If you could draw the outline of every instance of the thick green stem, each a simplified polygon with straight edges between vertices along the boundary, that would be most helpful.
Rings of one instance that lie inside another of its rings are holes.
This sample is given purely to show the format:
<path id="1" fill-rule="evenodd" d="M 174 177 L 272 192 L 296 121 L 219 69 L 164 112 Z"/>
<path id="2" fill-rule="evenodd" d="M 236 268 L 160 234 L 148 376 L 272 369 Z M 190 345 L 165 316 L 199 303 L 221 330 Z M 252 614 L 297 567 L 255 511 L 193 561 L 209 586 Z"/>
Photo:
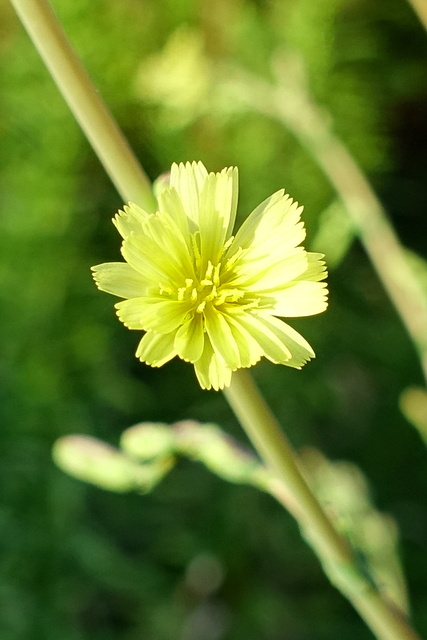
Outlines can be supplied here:
<path id="1" fill-rule="evenodd" d="M 287 487 L 286 505 L 292 512 L 306 536 L 317 552 L 331 580 L 349 599 L 379 640 L 419 640 L 402 613 L 382 597 L 371 583 L 360 572 L 352 552 L 346 540 L 337 532 L 317 500 L 305 479 L 299 465 L 297 456 L 247 371 L 240 370 L 233 373 L 232 384 L 224 392 L 229 403 L 253 444 L 266 464 Z"/>
<path id="2" fill-rule="evenodd" d="M 76 55 L 49 4 L 43 0 L 10 0 L 56 83 L 69 107 L 83 130 L 115 186 L 125 201 L 133 201 L 149 211 L 155 210 L 155 201 L 152 194 L 150 182 L 135 157 L 127 142 L 100 96 L 94 87 L 80 61 Z"/>

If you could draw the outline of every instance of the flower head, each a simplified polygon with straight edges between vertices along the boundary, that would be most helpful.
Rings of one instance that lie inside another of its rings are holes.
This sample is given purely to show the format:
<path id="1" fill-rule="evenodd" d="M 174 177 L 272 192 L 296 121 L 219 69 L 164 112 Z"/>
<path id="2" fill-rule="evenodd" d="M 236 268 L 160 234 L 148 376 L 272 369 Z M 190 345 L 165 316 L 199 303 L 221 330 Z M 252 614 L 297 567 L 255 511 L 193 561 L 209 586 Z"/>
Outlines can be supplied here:
<path id="1" fill-rule="evenodd" d="M 123 239 L 121 252 L 126 262 L 100 264 L 93 268 L 95 281 L 100 289 L 124 299 L 115 305 L 119 319 L 129 328 L 145 332 L 137 348 L 136 356 L 147 364 L 158 368 L 176 356 L 194 364 L 196 374 L 202 388 L 217 390 L 230 385 L 232 371 L 253 366 L 264 356 L 273 362 L 300 369 L 315 353 L 302 336 L 279 318 L 313 315 L 325 311 L 327 291 L 325 283 L 326 271 L 321 254 L 308 252 L 300 246 L 305 237 L 304 225 L 300 220 L 302 208 L 281 190 L 266 200 L 251 213 L 236 234 L 232 235 L 236 213 L 238 187 L 236 167 L 225 169 L 219 173 L 208 173 L 203 163 L 172 165 L 169 183 L 158 195 L 158 211 L 150 215 L 132 202 L 116 215 L 113 221 Z"/>

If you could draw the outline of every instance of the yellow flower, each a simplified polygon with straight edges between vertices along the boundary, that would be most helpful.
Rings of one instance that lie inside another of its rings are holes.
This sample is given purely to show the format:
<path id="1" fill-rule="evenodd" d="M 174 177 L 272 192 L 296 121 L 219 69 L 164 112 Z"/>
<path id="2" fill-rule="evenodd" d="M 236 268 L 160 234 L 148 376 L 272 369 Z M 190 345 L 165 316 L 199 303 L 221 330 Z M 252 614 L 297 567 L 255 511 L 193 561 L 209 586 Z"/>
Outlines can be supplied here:
<path id="1" fill-rule="evenodd" d="M 113 221 L 123 239 L 121 252 L 126 262 L 100 264 L 92 269 L 99 289 L 125 299 L 115 305 L 119 319 L 130 329 L 145 331 L 135 354 L 140 360 L 158 368 L 176 356 L 194 364 L 196 374 L 202 388 L 217 390 L 230 385 L 232 371 L 253 366 L 263 356 L 274 362 L 300 369 L 315 353 L 303 337 L 278 317 L 292 317 L 313 315 L 324 311 L 327 305 L 327 288 L 322 281 L 327 274 L 321 254 L 308 252 L 300 245 L 306 235 L 300 216 L 303 209 L 281 190 L 266 200 L 253 211 L 233 237 L 232 232 L 235 221 L 238 189 L 236 168 L 225 169 L 219 173 L 208 173 L 203 163 L 172 165 L 169 183 L 158 195 L 158 212 L 150 215 L 132 202 L 116 215 Z"/>

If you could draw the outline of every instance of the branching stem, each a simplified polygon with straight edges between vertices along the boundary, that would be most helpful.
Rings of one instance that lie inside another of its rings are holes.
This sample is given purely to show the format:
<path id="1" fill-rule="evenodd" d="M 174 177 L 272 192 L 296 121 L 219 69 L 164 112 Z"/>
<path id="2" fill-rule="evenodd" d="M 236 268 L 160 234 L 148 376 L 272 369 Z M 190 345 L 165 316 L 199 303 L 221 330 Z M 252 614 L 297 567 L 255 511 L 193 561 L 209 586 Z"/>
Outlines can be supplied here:
<path id="1" fill-rule="evenodd" d="M 253 381 L 249 373 L 242 369 L 233 373 L 232 384 L 225 392 L 226 398 L 251 441 L 265 463 L 286 486 L 286 506 L 292 513 L 300 525 L 303 533 L 316 551 L 330 579 L 352 603 L 379 640 L 419 640 L 419 636 L 413 631 L 405 617 L 396 607 L 382 596 L 375 587 L 362 573 L 347 542 L 336 530 L 323 510 L 306 481 L 301 470 L 297 456 Z"/>

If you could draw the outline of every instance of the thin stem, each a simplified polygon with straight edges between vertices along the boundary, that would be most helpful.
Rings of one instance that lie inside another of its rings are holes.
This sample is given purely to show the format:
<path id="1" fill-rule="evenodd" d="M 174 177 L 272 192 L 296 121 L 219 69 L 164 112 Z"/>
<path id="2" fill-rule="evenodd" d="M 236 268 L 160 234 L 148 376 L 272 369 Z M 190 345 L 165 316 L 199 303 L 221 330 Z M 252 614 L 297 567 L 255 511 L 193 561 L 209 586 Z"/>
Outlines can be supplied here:
<path id="1" fill-rule="evenodd" d="M 300 96 L 304 102 L 297 111 L 284 105 L 290 101 L 285 99 L 286 89 L 279 89 L 276 102 L 278 110 L 290 130 L 297 136 L 317 162 L 336 190 L 352 220 L 365 249 L 418 352 L 424 376 L 427 382 L 427 303 L 425 295 L 411 268 L 405 255 L 404 249 L 383 207 L 360 168 L 344 144 L 333 134 L 320 109 L 305 96 Z"/>
<path id="2" fill-rule="evenodd" d="M 43 0 L 10 0 L 55 81 L 65 100 L 87 137 L 115 186 L 125 201 L 132 201 L 150 211 L 156 207 L 149 180 L 136 159 L 126 140 L 90 80 L 85 70 L 70 44 L 60 24 L 48 3 Z"/>
<path id="3" fill-rule="evenodd" d="M 336 530 L 323 510 L 306 481 L 301 471 L 297 456 L 246 369 L 233 372 L 232 385 L 224 390 L 225 396 L 248 436 L 266 464 L 286 486 L 285 504 L 291 511 L 301 526 L 303 531 L 318 553 L 331 580 L 349 599 L 379 640 L 419 640 L 419 636 L 414 632 L 401 612 L 379 594 L 375 587 L 360 572 L 352 552 L 347 542 Z M 280 490 L 276 497 L 280 500 Z"/>
<path id="4" fill-rule="evenodd" d="M 344 144 L 331 130 L 329 119 L 325 111 L 313 102 L 307 90 L 304 75 L 288 58 L 278 60 L 276 67 L 280 82 L 278 87 L 240 69 L 231 70 L 230 80 L 237 89 L 239 97 L 259 112 L 282 123 L 304 146 L 320 167 L 336 191 L 352 221 L 370 259 L 381 281 L 416 348 L 424 376 L 427 382 L 427 299 L 405 256 L 405 251 L 383 207 L 362 171 Z"/>

